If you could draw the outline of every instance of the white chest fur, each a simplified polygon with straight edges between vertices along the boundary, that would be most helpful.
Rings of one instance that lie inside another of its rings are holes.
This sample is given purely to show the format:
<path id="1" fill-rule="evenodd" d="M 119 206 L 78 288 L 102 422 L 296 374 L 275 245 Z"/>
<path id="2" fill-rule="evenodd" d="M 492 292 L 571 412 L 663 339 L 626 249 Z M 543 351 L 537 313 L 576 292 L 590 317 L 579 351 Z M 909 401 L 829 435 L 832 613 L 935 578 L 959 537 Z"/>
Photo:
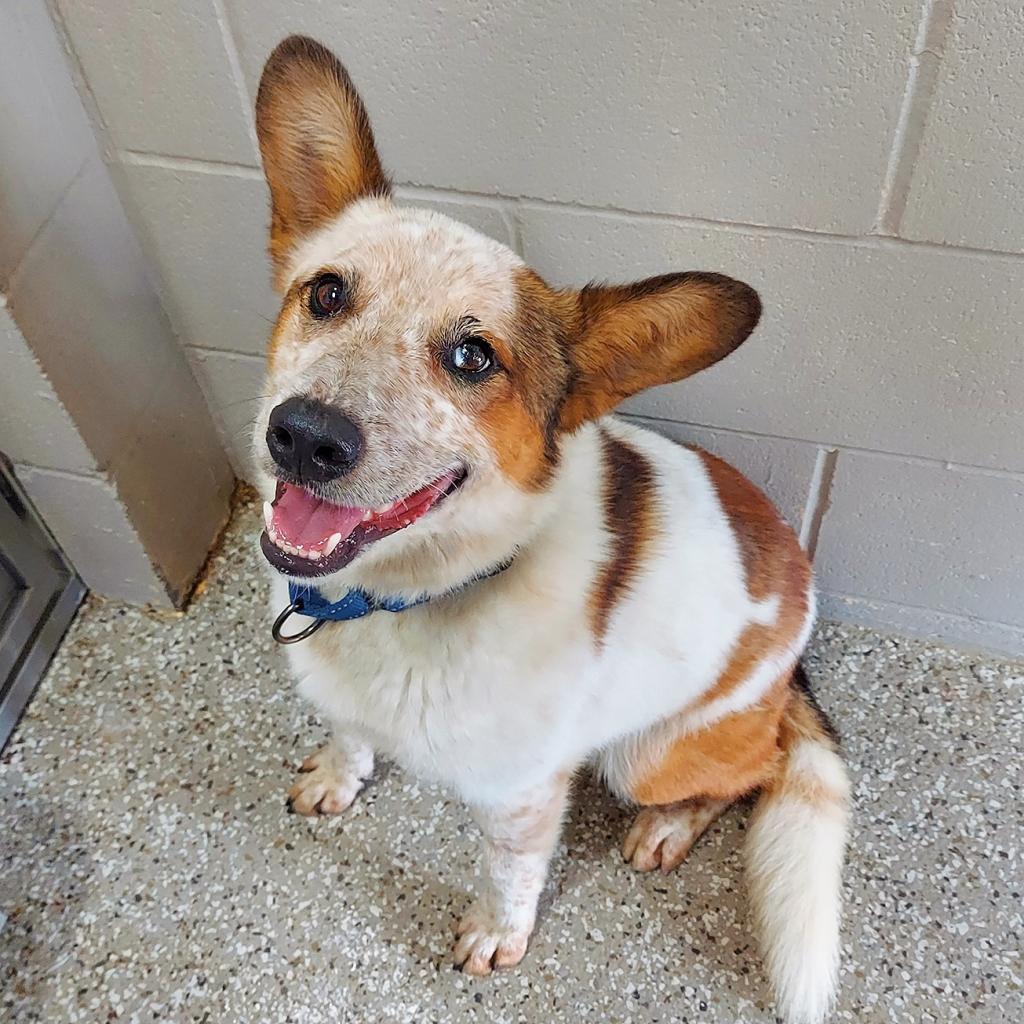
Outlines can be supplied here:
<path id="1" fill-rule="evenodd" d="M 332 720 L 363 732 L 372 745 L 413 773 L 448 784 L 468 800 L 486 802 L 512 796 L 581 761 L 615 739 L 644 728 L 685 706 L 714 682 L 743 626 L 758 613 L 747 598 L 734 539 L 699 460 L 691 453 L 656 436 L 617 421 L 606 421 L 605 427 L 642 450 L 656 467 L 660 514 L 657 539 L 628 596 L 616 606 L 604 643 L 595 642 L 588 619 L 588 596 L 597 568 L 607 559 L 609 538 L 603 526 L 600 463 L 592 435 L 579 439 L 566 470 L 579 478 L 565 490 L 569 504 L 505 573 L 472 586 L 462 594 L 399 613 L 378 612 L 364 619 L 328 625 L 313 638 L 288 650 L 301 692 Z M 287 601 L 284 582 L 277 580 L 274 597 L 275 612 Z"/>

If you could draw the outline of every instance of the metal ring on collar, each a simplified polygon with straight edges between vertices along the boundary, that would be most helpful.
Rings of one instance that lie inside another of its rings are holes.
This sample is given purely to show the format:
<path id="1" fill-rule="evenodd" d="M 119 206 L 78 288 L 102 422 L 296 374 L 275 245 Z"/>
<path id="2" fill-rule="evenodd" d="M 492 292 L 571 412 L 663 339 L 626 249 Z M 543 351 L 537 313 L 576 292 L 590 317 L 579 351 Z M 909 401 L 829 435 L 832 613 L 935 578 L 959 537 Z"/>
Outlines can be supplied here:
<path id="1" fill-rule="evenodd" d="M 282 644 L 291 644 L 306 639 L 327 623 L 325 619 L 316 619 L 298 633 L 286 635 L 281 632 L 285 623 L 292 614 L 301 613 L 303 608 L 303 603 L 300 599 L 292 602 L 277 616 L 272 627 L 272 636 L 275 641 Z"/>

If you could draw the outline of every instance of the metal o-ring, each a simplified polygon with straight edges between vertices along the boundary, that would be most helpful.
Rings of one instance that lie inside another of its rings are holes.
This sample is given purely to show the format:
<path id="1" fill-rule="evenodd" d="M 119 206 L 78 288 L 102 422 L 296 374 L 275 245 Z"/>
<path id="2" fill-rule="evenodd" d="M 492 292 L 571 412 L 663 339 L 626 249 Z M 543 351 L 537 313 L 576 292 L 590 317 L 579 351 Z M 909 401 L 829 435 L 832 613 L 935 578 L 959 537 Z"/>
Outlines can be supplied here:
<path id="1" fill-rule="evenodd" d="M 292 614 L 301 613 L 304 604 L 300 599 L 289 604 L 277 617 L 272 627 L 272 635 L 275 641 L 282 644 L 292 644 L 305 639 L 312 635 L 325 624 L 326 620 L 322 619 L 316 619 L 298 633 L 290 635 L 285 635 L 281 631 L 286 621 Z"/>

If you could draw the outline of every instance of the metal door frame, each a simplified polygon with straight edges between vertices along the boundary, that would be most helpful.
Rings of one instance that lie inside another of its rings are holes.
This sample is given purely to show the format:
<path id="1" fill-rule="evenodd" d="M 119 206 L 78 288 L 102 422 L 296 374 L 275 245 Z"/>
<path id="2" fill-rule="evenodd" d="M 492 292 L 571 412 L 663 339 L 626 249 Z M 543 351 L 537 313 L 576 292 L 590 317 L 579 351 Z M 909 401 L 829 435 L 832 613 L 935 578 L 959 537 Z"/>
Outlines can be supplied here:
<path id="1" fill-rule="evenodd" d="M 15 580 L 20 592 L 0 617 L 0 750 L 5 745 L 87 590 L 55 542 L 34 513 L 11 471 L 10 464 L 0 453 L 0 564 Z"/>

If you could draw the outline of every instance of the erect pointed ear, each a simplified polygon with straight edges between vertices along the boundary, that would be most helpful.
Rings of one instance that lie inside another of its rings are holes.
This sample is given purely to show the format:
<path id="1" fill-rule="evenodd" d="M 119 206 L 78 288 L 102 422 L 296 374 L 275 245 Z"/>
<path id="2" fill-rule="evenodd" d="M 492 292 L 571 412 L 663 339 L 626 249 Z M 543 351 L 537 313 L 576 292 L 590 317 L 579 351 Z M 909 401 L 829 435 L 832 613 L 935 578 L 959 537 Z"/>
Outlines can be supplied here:
<path id="1" fill-rule="evenodd" d="M 570 430 L 611 410 L 624 399 L 649 387 L 681 380 L 724 358 L 746 339 L 760 318 L 761 306 L 757 293 L 747 285 L 719 274 L 689 272 L 659 276 L 626 286 L 588 285 L 578 295 L 578 329 L 569 349 L 576 372 L 561 414 L 561 428 Z"/>
<path id="2" fill-rule="evenodd" d="M 297 241 L 329 221 L 355 199 L 373 195 L 389 195 L 390 184 L 382 168 L 365 108 L 344 67 L 331 52 L 313 39 L 293 35 L 277 45 L 264 66 L 256 103 L 256 124 L 264 170 L 271 194 L 272 210 L 270 249 L 279 283 L 287 258 Z"/>

